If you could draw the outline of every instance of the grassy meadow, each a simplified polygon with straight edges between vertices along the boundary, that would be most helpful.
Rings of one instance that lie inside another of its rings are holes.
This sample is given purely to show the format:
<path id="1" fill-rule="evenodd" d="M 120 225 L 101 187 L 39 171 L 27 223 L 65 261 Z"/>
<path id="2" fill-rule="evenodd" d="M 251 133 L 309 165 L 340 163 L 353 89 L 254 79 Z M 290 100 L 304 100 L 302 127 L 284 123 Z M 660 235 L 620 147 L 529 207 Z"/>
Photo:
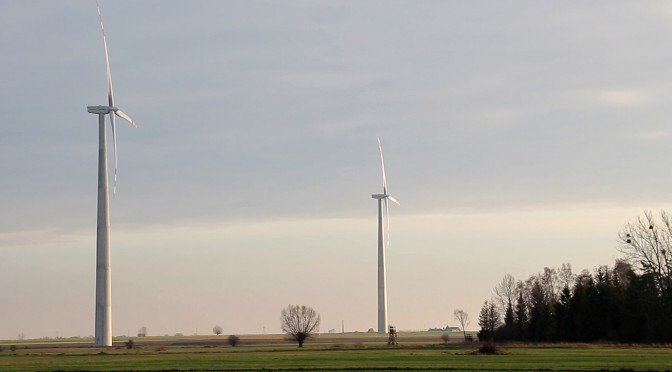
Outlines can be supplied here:
<path id="1" fill-rule="evenodd" d="M 381 335 L 357 334 L 321 335 L 300 349 L 279 335 L 241 336 L 242 344 L 233 348 L 226 343 L 226 336 L 161 337 L 136 339 L 135 348 L 126 350 L 121 340 L 116 340 L 113 348 L 94 348 L 79 340 L 25 341 L 17 345 L 16 351 L 9 350 L 10 342 L 0 342 L 4 350 L 0 354 L 0 371 L 220 371 L 243 370 L 401 370 L 508 371 L 672 371 L 672 346 L 576 345 L 501 345 L 499 355 L 481 355 L 475 352 L 480 345 L 457 343 L 458 336 L 451 342 L 443 345 L 438 334 L 419 333 L 399 334 L 399 346 L 387 347 Z"/>

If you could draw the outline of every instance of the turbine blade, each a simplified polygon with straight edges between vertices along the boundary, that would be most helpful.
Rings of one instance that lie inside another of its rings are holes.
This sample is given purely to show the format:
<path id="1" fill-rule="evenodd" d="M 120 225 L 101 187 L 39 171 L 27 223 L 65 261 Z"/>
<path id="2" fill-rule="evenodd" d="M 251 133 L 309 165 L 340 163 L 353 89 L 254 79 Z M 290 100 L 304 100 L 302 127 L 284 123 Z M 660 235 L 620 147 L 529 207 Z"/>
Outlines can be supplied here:
<path id="1" fill-rule="evenodd" d="M 389 209 L 389 205 L 388 198 L 384 198 L 384 211 L 386 227 L 386 232 L 385 245 L 386 251 L 389 247 L 390 233 L 390 226 Z"/>
<path id="2" fill-rule="evenodd" d="M 115 195 L 116 197 L 117 178 L 117 149 L 116 130 L 116 126 L 115 122 L 114 115 L 111 111 L 110 113 L 110 118 L 111 126 L 113 141 L 113 145 L 114 167 L 114 172 L 113 191 L 113 195 Z"/>
<path id="3" fill-rule="evenodd" d="M 390 200 L 399 206 L 400 206 L 400 204 L 394 197 L 390 196 L 388 196 L 389 200 Z"/>
<path id="4" fill-rule="evenodd" d="M 133 127 L 137 128 L 137 126 L 135 122 L 134 122 L 132 118 L 120 110 L 115 111 L 115 113 L 116 115 L 130 123 Z"/>
<path id="5" fill-rule="evenodd" d="M 105 31 L 99 2 L 100 1 L 96 0 L 96 4 L 98 12 L 101 29 L 103 40 L 104 46 L 104 50 L 106 66 L 106 72 L 108 88 L 108 103 L 110 107 L 114 107 L 113 91 L 111 73 L 108 50 Z"/>
<path id="6" fill-rule="evenodd" d="M 383 194 L 387 194 L 387 190 L 386 179 L 384 162 L 382 149 L 382 145 L 379 137 L 378 139 L 379 147 L 381 162 L 382 173 L 383 185 Z"/>

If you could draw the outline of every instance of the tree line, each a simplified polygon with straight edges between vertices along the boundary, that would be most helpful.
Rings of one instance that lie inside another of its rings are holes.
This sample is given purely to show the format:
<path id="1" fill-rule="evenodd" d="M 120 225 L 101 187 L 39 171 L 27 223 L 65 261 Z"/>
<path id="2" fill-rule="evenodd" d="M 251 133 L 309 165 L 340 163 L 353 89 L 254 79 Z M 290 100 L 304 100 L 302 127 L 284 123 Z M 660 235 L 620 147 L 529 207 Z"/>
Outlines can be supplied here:
<path id="1" fill-rule="evenodd" d="M 598 341 L 651 343 L 656 342 L 672 342 L 672 218 L 663 211 L 657 221 L 649 211 L 635 222 L 626 224 L 618 235 L 618 249 L 625 256 L 612 266 L 603 265 L 591 271 L 584 270 L 578 275 L 573 274 L 570 263 L 557 268 L 546 268 L 541 272 L 526 279 L 517 281 L 508 273 L 494 289 L 492 299 L 484 302 L 479 315 L 479 339 L 509 340 L 545 342 L 593 342 Z"/>

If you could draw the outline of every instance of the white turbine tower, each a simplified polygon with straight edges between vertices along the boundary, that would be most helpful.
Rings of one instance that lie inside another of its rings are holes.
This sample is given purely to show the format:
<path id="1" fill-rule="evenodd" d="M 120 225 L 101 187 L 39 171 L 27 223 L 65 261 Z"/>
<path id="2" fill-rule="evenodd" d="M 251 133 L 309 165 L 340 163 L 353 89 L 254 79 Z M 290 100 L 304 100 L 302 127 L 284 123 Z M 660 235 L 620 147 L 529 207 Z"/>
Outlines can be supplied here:
<path id="1" fill-rule="evenodd" d="M 389 200 L 400 205 L 396 199 L 388 194 L 387 188 L 384 161 L 381 142 L 378 138 L 382 172 L 383 190 L 383 194 L 372 194 L 372 198 L 378 199 L 378 333 L 388 333 L 387 306 L 386 278 L 385 257 L 386 248 L 389 243 Z M 385 227 L 382 219 L 385 218 Z M 387 236 L 383 235 L 386 230 Z"/>
<path id="2" fill-rule="evenodd" d="M 117 173 L 117 163 L 115 115 L 127 121 L 135 127 L 136 126 L 132 119 L 117 108 L 114 104 L 112 83 L 106 37 L 99 5 L 96 1 L 103 39 L 107 75 L 108 95 L 108 106 L 87 106 L 87 112 L 98 115 L 99 129 L 98 178 L 97 215 L 97 239 L 96 262 L 96 299 L 95 322 L 95 346 L 112 346 L 111 297 L 110 246 L 109 199 L 106 138 L 105 115 L 109 114 L 113 140 L 114 164 L 114 189 L 116 193 Z"/>

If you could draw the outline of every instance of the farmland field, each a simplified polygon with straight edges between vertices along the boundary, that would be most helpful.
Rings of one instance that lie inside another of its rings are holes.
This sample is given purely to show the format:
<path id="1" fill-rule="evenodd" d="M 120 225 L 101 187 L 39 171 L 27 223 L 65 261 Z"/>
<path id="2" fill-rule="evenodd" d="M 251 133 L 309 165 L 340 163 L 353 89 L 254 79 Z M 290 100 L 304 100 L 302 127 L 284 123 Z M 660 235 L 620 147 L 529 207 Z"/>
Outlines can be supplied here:
<path id="1" fill-rule="evenodd" d="M 0 342 L 4 350 L 0 354 L 0 371 L 219 371 L 242 370 L 360 370 L 391 370 L 518 371 L 672 371 L 672 346 L 576 345 L 549 344 L 545 345 L 501 345 L 499 355 L 481 355 L 474 352 L 479 345 L 454 342 L 442 344 L 438 334 L 419 332 L 399 335 L 400 344 L 395 347 L 385 347 L 385 338 L 378 335 L 355 333 L 332 335 L 321 335 L 301 350 L 278 335 L 241 336 L 242 344 L 234 348 L 227 345 L 225 336 L 166 337 L 149 337 L 135 340 L 135 348 L 127 349 L 121 340 L 116 340 L 113 348 L 95 348 L 83 340 L 60 340 L 15 342 L 16 351 L 9 350 L 10 342 Z"/>

